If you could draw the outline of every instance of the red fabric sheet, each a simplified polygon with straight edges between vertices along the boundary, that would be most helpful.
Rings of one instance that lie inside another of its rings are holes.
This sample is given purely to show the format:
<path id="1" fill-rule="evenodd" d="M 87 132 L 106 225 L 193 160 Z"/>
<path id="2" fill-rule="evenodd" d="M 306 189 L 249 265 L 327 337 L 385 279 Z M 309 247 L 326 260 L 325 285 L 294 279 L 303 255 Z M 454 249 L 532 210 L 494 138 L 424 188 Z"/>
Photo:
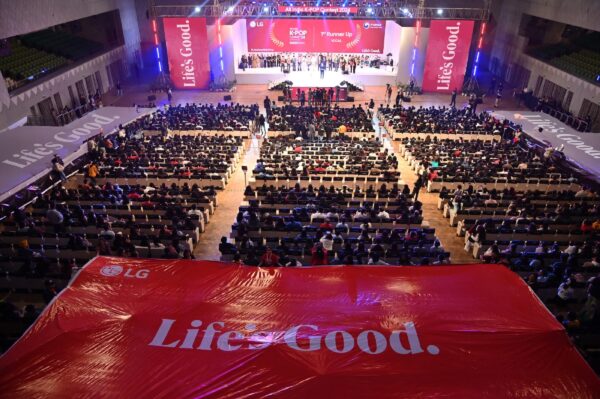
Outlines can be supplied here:
<path id="1" fill-rule="evenodd" d="M 142 260 L 98 257 L 87 265 L 68 288 L 48 307 L 33 326 L 0 360 L 0 396 L 14 398 L 118 397 L 123 398 L 265 398 L 343 398 L 366 397 L 389 398 L 600 398 L 600 381 L 571 344 L 564 330 L 517 275 L 500 266 L 484 265 L 429 267 L 389 267 L 367 266 L 263 269 L 205 261 Z"/>

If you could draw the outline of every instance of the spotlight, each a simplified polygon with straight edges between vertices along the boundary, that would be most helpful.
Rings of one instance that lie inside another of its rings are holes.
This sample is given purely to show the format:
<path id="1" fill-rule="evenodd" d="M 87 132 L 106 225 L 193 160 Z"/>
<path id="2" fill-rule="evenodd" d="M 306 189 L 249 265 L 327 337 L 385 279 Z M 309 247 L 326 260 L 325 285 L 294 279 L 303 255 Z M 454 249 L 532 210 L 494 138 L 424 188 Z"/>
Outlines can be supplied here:
<path id="1" fill-rule="evenodd" d="M 444 9 L 437 9 L 437 15 L 442 15 L 444 11 L 442 10 Z"/>
<path id="2" fill-rule="evenodd" d="M 195 13 L 196 12 L 197 13 L 201 11 L 201 7 L 197 6 L 194 8 Z"/>
<path id="3" fill-rule="evenodd" d="M 371 14 L 373 11 L 372 7 L 368 7 L 367 12 L 367 13 Z"/>
<path id="4" fill-rule="evenodd" d="M 406 8 L 404 8 L 401 10 L 404 15 L 407 15 L 409 12 L 410 11 Z"/>
<path id="5" fill-rule="evenodd" d="M 264 6 L 263 9 L 263 10 L 265 13 L 269 12 L 269 7 L 268 6 Z"/>
<path id="6" fill-rule="evenodd" d="M 229 12 L 232 13 L 233 13 L 234 9 L 234 6 L 230 6 L 228 9 Z"/>

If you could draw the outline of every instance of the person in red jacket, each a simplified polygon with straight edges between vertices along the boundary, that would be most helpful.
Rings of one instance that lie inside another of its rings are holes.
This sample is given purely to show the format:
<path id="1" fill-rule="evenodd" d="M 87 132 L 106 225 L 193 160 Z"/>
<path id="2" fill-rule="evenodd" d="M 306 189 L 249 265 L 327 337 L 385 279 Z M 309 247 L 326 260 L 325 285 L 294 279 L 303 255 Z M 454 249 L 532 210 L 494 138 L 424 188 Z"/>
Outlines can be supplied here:
<path id="1" fill-rule="evenodd" d="M 328 257 L 327 250 L 325 249 L 321 243 L 316 243 L 313 247 L 311 251 L 312 252 L 311 265 L 315 266 L 318 265 L 327 265 L 328 263 Z"/>

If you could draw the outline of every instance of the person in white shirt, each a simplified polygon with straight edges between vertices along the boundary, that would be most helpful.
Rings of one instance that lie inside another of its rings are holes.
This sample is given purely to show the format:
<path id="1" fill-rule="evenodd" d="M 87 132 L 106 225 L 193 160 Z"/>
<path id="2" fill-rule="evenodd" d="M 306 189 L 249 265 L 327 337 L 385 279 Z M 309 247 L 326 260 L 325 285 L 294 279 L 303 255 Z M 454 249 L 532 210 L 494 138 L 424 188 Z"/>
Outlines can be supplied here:
<path id="1" fill-rule="evenodd" d="M 384 219 L 388 219 L 390 218 L 390 214 L 384 209 L 382 209 L 377 215 L 378 218 Z"/>
<path id="2" fill-rule="evenodd" d="M 197 209 L 196 204 L 193 204 L 187 213 L 190 216 L 196 215 L 200 217 L 203 215 L 203 214 L 201 210 Z"/>
<path id="3" fill-rule="evenodd" d="M 557 292 L 557 296 L 564 301 L 567 301 L 573 299 L 574 295 L 574 290 L 572 287 L 571 280 L 567 279 L 565 282 L 561 283 L 559 287 Z"/>
<path id="4" fill-rule="evenodd" d="M 543 242 L 541 240 L 535 250 L 535 253 L 538 254 L 542 254 L 546 253 L 546 249 Z"/>
<path id="5" fill-rule="evenodd" d="M 368 261 L 368 265 L 388 265 L 390 264 L 380 259 L 379 255 L 377 253 L 373 253 L 369 259 Z"/>
<path id="6" fill-rule="evenodd" d="M 328 251 L 328 252 L 333 250 L 333 246 L 334 242 L 333 237 L 331 233 L 326 233 L 320 240 L 320 241 L 322 244 L 324 249 Z"/>
<path id="7" fill-rule="evenodd" d="M 311 222 L 315 219 L 317 218 L 324 219 L 327 217 L 325 213 L 323 213 L 320 209 L 311 214 Z"/>
<path id="8" fill-rule="evenodd" d="M 572 242 L 570 242 L 568 247 L 562 252 L 569 255 L 571 255 L 577 253 L 577 245 L 576 245 Z"/>

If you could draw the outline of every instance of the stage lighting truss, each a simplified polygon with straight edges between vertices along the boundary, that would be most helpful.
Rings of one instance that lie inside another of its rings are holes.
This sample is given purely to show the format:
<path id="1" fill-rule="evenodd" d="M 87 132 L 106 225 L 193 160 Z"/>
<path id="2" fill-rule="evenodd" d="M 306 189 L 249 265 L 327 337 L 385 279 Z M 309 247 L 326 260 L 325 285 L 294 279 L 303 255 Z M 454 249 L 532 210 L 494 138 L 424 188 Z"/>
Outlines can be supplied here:
<path id="1" fill-rule="evenodd" d="M 341 7 L 355 7 L 357 12 L 347 13 L 315 12 L 309 13 L 285 12 L 279 12 L 278 6 L 271 2 L 250 1 L 232 2 L 216 2 L 212 4 L 203 4 L 201 8 L 193 5 L 154 5 L 153 10 L 156 17 L 191 16 L 245 18 L 249 17 L 258 18 L 262 17 L 277 18 L 305 18 L 326 17 L 330 19 L 345 19 L 349 17 L 397 20 L 405 20 L 462 19 L 480 21 L 487 21 L 489 17 L 489 0 L 481 0 L 481 7 L 465 8 L 450 7 L 441 9 L 437 7 L 427 7 L 419 6 L 419 1 L 409 1 L 369 2 L 356 6 L 349 2 L 339 3 L 331 2 L 327 3 Z M 309 5 L 320 6 L 316 3 L 288 1 L 280 5 Z"/>

